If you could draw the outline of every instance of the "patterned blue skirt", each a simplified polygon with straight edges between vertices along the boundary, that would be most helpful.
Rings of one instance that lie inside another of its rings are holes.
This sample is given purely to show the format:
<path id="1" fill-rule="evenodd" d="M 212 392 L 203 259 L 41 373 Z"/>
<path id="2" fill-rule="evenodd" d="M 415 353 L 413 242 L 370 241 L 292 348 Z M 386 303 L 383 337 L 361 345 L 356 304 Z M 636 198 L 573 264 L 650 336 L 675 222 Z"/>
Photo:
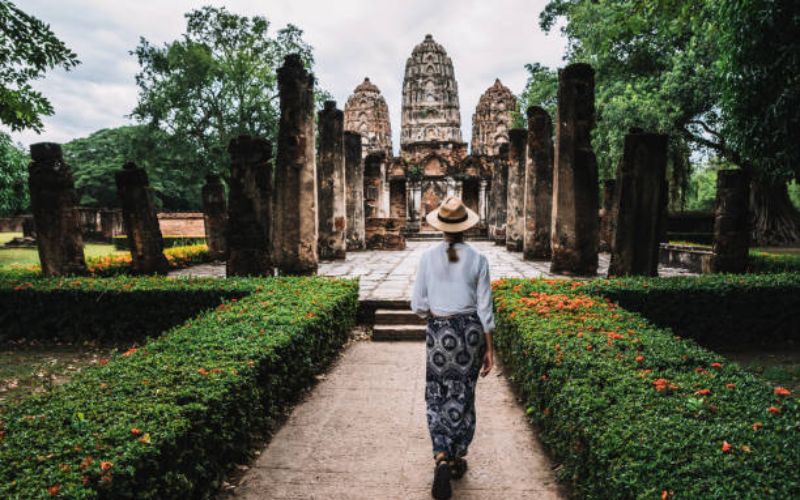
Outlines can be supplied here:
<path id="1" fill-rule="evenodd" d="M 475 388 L 485 350 L 485 341 L 483 327 L 476 313 L 470 313 L 444 318 L 429 318 L 426 333 L 427 350 L 425 399 L 427 406 L 427 421 L 432 443 L 434 456 L 443 451 L 451 458 L 465 456 L 474 435 L 476 421 L 475 406 Z"/>

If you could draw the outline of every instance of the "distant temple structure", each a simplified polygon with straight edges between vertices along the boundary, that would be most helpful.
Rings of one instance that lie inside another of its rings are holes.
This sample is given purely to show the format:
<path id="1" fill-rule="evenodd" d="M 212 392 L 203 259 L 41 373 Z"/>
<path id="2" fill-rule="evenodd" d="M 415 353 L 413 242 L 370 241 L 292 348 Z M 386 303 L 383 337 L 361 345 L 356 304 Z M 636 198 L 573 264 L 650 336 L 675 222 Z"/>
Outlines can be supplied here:
<path id="1" fill-rule="evenodd" d="M 516 98 L 498 79 L 480 98 L 473 117 L 473 134 L 470 152 L 462 137 L 458 87 L 452 61 L 443 47 L 428 34 L 422 43 L 415 47 L 406 63 L 402 95 L 402 109 L 399 157 L 392 157 L 391 129 L 387 105 L 378 88 L 367 78 L 355 90 L 345 105 L 345 129 L 362 134 L 363 154 L 365 158 L 365 201 L 368 217 L 389 218 L 404 221 L 406 233 L 433 231 L 424 221 L 427 214 L 436 208 L 447 195 L 460 196 L 467 205 L 481 215 L 481 222 L 476 230 L 485 234 L 487 223 L 489 186 L 495 166 L 500 160 L 500 146 L 508 141 L 508 131 L 512 125 L 512 113 L 517 109 Z"/>

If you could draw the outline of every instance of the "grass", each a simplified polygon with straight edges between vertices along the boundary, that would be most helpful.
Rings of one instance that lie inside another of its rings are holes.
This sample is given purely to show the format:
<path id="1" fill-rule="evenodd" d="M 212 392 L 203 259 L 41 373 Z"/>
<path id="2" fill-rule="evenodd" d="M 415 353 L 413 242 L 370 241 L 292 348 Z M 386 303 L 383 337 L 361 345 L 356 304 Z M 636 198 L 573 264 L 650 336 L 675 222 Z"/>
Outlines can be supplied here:
<path id="1" fill-rule="evenodd" d="M 25 267 L 39 264 L 38 252 L 36 248 L 0 248 L 0 269 L 9 268 L 20 266 Z M 87 258 L 111 255 L 123 255 L 129 252 L 116 250 L 112 244 L 101 244 L 89 243 L 84 246 L 85 257 Z M 0 245 L 3 245 L 15 237 L 21 237 L 22 233 L 0 233 Z"/>
<path id="2" fill-rule="evenodd" d="M 0 413 L 4 406 L 10 405 L 33 393 L 39 394 L 48 392 L 57 386 L 67 381 L 85 367 L 97 364 L 111 355 L 115 348 L 107 346 L 100 347 L 92 343 L 75 344 L 69 343 L 22 343 L 10 342 L 0 345 Z"/>
<path id="3" fill-rule="evenodd" d="M 720 354 L 736 362 L 743 368 L 775 384 L 789 388 L 795 394 L 800 394 L 800 348 L 796 346 L 786 346 L 786 347 L 766 349 L 752 349 L 720 350 Z"/>

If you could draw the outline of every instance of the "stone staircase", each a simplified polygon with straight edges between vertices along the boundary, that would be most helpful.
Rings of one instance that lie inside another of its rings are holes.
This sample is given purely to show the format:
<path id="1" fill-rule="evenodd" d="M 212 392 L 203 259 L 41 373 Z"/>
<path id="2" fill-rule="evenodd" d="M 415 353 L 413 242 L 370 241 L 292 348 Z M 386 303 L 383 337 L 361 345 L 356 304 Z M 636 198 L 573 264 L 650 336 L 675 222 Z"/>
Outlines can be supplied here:
<path id="1" fill-rule="evenodd" d="M 375 310 L 373 332 L 372 337 L 373 341 L 390 341 L 407 340 L 420 341 L 425 339 L 426 321 L 413 313 L 406 307 L 404 308 L 379 308 Z"/>

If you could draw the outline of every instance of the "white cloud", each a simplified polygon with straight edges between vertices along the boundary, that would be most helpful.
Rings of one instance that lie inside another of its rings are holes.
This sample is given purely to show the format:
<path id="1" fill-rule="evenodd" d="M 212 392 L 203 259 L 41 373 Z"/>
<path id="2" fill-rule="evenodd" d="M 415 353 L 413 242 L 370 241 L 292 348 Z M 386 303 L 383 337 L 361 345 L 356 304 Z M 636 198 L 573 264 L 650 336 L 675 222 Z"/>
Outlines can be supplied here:
<path id="1" fill-rule="evenodd" d="M 251 0 L 196 2 L 185 0 L 62 0 L 57 3 L 46 0 L 21 0 L 18 6 L 46 22 L 77 53 L 83 63 L 71 72 L 55 71 L 35 85 L 53 102 L 57 114 L 45 119 L 45 132 L 40 136 L 32 132 L 14 134 L 15 139 L 27 144 L 43 140 L 61 142 L 87 135 L 96 130 L 124 124 L 136 101 L 135 75 L 139 66 L 129 51 L 135 48 L 141 35 L 157 45 L 177 38 L 185 29 L 184 13 L 203 4 L 222 5 L 241 15 L 262 15 L 271 20 L 274 30 L 291 23 L 303 28 L 306 40 L 315 48 L 316 74 L 322 86 L 331 92 L 342 106 L 353 89 L 366 75 L 379 86 L 389 105 L 396 150 L 399 142 L 401 91 L 405 62 L 412 49 L 429 33 L 445 47 L 453 61 L 459 86 L 464 139 L 469 142 L 472 113 L 480 95 L 498 78 L 516 93 L 522 90 L 527 77 L 523 64 L 537 62 L 550 66 L 560 66 L 566 42 L 556 30 L 547 36 L 538 27 L 538 15 L 546 2 L 542 0 L 457 0 L 386 2 L 370 0 L 285 0 L 255 1 Z"/>

